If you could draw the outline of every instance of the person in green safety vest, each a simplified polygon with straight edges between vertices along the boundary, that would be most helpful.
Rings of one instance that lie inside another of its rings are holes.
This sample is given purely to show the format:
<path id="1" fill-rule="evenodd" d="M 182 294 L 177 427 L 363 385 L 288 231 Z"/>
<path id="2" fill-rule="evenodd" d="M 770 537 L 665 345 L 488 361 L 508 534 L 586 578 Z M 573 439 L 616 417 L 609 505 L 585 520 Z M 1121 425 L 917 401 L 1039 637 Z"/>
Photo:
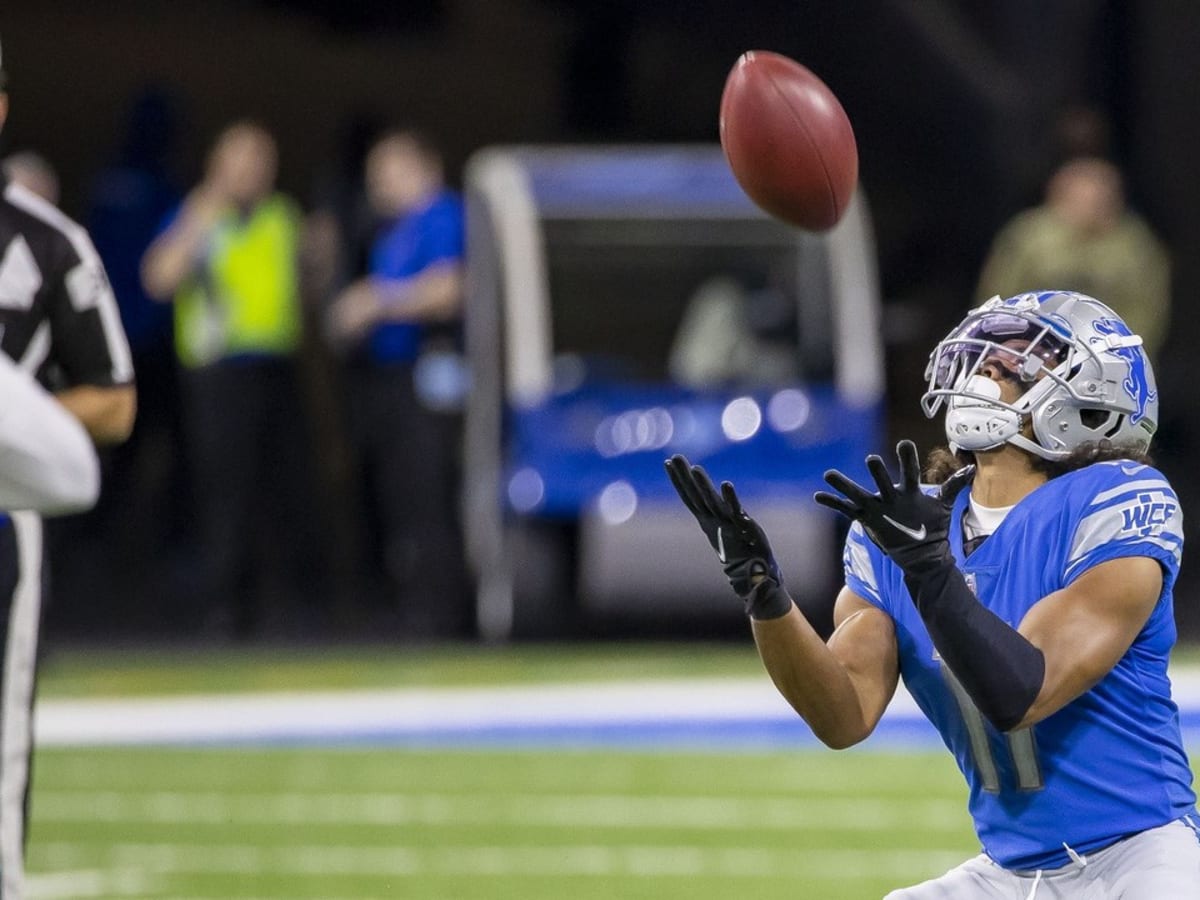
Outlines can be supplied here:
<path id="1" fill-rule="evenodd" d="M 301 219 L 296 203 L 275 188 L 278 153 L 274 137 L 261 125 L 244 121 L 227 126 L 213 145 L 203 181 L 191 191 L 142 258 L 142 279 L 148 295 L 174 305 L 175 346 L 183 371 L 184 416 L 197 505 L 200 551 L 195 581 L 206 622 L 243 638 L 258 631 L 263 586 L 286 589 L 310 579 L 297 535 L 311 529 L 312 515 L 302 504 L 310 496 L 311 462 L 297 374 L 297 354 L 302 336 L 302 313 L 297 271 Z"/>

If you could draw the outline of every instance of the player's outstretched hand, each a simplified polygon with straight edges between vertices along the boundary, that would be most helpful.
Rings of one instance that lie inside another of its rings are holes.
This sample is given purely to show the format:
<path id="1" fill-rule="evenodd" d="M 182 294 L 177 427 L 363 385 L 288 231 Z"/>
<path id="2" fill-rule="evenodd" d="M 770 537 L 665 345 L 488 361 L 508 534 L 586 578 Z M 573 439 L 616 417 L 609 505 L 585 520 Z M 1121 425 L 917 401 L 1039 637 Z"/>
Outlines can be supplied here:
<path id="1" fill-rule="evenodd" d="M 724 481 L 719 494 L 703 467 L 691 465 L 684 456 L 677 454 L 665 461 L 667 473 L 685 505 L 697 520 L 717 555 L 736 593 L 744 599 L 748 597 L 757 583 L 765 578 L 773 581 L 777 587 L 782 584 L 782 577 L 765 534 L 757 522 L 744 511 L 731 483 Z"/>
<path id="2" fill-rule="evenodd" d="M 900 481 L 895 485 L 882 459 L 877 455 L 867 456 L 866 464 L 879 492 L 871 492 L 835 469 L 827 471 L 824 476 L 826 482 L 839 493 L 818 492 L 813 496 L 816 502 L 862 523 L 871 539 L 906 572 L 915 573 L 951 559 L 947 538 L 950 520 L 949 500 L 961 485 L 956 484 L 934 496 L 925 494 L 919 486 L 920 470 L 917 449 L 911 440 L 902 440 L 896 448 L 900 471 Z M 956 473 L 953 479 L 968 477 L 969 473 Z"/>

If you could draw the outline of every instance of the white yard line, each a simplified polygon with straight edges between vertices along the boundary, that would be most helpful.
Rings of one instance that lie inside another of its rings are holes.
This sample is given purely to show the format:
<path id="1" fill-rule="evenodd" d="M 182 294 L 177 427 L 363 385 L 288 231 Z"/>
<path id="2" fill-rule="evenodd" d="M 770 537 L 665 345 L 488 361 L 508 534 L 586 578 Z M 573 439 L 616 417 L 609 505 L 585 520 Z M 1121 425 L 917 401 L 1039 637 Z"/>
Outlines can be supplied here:
<path id="1" fill-rule="evenodd" d="M 482 730 L 490 728 L 534 728 L 599 725 L 641 721 L 661 724 L 701 719 L 707 722 L 793 720 L 795 716 L 765 678 L 734 680 L 721 679 L 452 688 L 434 688 L 333 692 L 238 694 L 169 697 L 41 701 L 34 717 L 38 745 L 222 741 L 351 737 L 384 734 L 403 737 L 442 730 Z"/>
<path id="2" fill-rule="evenodd" d="M 688 679 L 457 688 L 422 688 L 333 692 L 269 693 L 39 701 L 34 721 L 38 746 L 127 744 L 379 739 L 401 739 L 449 733 L 466 736 L 499 730 L 512 734 L 619 726 L 714 726 L 746 724 L 796 726 L 797 718 L 765 677 L 746 679 Z M 1173 671 L 1176 700 L 1184 710 L 1200 710 L 1200 668 Z M 915 723 L 922 718 L 912 698 L 901 687 L 884 720 Z"/>

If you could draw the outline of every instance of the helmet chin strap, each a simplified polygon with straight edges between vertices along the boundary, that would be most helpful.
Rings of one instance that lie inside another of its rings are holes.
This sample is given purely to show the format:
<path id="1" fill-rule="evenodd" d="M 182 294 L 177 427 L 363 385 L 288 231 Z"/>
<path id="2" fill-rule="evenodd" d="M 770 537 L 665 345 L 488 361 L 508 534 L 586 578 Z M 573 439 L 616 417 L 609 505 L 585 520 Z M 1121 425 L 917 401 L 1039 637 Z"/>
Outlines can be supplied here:
<path id="1" fill-rule="evenodd" d="M 1058 451 L 1050 450 L 1033 441 L 1021 434 L 1009 438 L 1008 443 L 1030 452 L 1032 454 L 1047 460 L 1056 460 L 1063 459 L 1070 455 L 1070 451 Z"/>

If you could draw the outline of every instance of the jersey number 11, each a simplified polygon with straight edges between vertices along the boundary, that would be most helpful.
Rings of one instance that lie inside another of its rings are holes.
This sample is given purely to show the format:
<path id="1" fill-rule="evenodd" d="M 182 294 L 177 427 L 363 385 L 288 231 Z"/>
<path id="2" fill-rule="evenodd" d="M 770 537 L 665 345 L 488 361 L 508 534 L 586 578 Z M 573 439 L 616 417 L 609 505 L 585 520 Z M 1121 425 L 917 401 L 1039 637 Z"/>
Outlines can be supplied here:
<path id="1" fill-rule="evenodd" d="M 955 699 L 963 717 L 975 763 L 985 792 L 996 794 L 1001 792 L 1000 775 L 993 752 L 985 719 L 957 678 L 942 661 L 941 669 L 943 676 Z M 1008 732 L 1004 735 L 1017 779 L 1017 788 L 1024 792 L 1038 791 L 1044 788 L 1043 776 L 1037 757 L 1035 736 L 1031 727 Z"/>

